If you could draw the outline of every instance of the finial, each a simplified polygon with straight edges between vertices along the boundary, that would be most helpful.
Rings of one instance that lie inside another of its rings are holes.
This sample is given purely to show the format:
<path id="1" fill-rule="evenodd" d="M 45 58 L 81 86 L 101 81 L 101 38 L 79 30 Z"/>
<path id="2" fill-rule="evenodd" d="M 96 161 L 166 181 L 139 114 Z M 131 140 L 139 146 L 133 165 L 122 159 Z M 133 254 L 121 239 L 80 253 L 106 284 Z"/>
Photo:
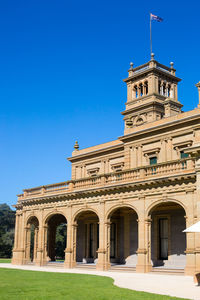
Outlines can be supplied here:
<path id="1" fill-rule="evenodd" d="M 79 146 L 78 141 L 75 141 L 75 143 L 74 147 L 75 151 L 78 151 L 79 150 Z"/>
<path id="2" fill-rule="evenodd" d="M 174 66 L 174 62 L 170 62 L 171 68 L 171 70 Z"/>
<path id="3" fill-rule="evenodd" d="M 198 108 L 200 108 L 200 81 L 195 85 L 198 89 L 199 99 Z"/>
<path id="4" fill-rule="evenodd" d="M 130 62 L 130 69 L 133 69 L 133 62 Z"/>
<path id="5" fill-rule="evenodd" d="M 153 53 L 151 53 L 151 60 L 155 60 L 154 59 L 155 54 Z"/>
<path id="6" fill-rule="evenodd" d="M 199 88 L 200 86 L 200 81 L 196 84 L 194 85 Z"/>

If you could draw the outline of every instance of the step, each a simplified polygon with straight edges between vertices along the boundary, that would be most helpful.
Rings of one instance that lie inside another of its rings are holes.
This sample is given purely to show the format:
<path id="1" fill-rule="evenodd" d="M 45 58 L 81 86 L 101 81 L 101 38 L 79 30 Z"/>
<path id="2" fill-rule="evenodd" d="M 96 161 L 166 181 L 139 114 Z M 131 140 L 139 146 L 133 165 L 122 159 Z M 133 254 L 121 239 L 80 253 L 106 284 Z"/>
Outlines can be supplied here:
<path id="1" fill-rule="evenodd" d="M 78 264 L 74 267 L 76 268 L 80 269 L 78 268 L 88 269 L 92 269 L 92 270 L 96 269 L 96 265 L 94 264 Z"/>
<path id="2" fill-rule="evenodd" d="M 136 268 L 134 267 L 127 267 L 115 266 L 111 266 L 111 267 L 108 271 L 114 272 L 112 271 L 121 272 L 136 272 Z"/>
<path id="3" fill-rule="evenodd" d="M 150 273 L 162 274 L 167 275 L 184 275 L 184 269 L 178 269 L 162 268 L 152 268 L 152 271 Z"/>
<path id="4" fill-rule="evenodd" d="M 49 262 L 45 265 L 49 267 L 62 268 L 64 267 L 64 263 L 63 263 Z"/>

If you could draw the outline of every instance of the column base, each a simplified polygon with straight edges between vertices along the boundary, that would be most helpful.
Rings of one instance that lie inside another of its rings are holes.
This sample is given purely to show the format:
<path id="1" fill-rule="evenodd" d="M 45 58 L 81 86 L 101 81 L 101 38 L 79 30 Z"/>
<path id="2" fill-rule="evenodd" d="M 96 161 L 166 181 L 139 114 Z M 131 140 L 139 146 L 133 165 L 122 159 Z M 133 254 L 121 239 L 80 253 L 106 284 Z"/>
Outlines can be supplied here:
<path id="1" fill-rule="evenodd" d="M 150 265 L 136 265 L 136 272 L 141 273 L 147 273 L 152 271 L 152 265 L 148 264 Z"/>
<path id="2" fill-rule="evenodd" d="M 24 254 L 24 250 L 22 249 L 13 249 L 13 254 L 11 262 L 11 264 L 17 265 L 21 265 L 25 264 Z"/>
<path id="3" fill-rule="evenodd" d="M 96 270 L 103 271 L 109 270 L 111 268 L 111 264 L 109 263 L 97 263 L 96 266 Z"/>
<path id="4" fill-rule="evenodd" d="M 186 266 L 184 270 L 184 275 L 189 276 L 194 276 L 195 272 L 195 266 Z"/>
<path id="5" fill-rule="evenodd" d="M 72 268 L 75 268 L 77 264 L 76 262 L 66 262 L 68 261 L 64 262 L 64 268 L 70 268 L 68 269 Z"/>

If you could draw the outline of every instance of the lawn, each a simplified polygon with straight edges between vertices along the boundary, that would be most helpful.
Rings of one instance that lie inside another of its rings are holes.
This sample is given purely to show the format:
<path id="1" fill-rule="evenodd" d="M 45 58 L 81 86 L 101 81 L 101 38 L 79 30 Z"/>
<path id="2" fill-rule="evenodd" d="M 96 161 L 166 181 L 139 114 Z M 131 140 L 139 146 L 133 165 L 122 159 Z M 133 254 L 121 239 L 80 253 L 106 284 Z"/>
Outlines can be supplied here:
<path id="1" fill-rule="evenodd" d="M 176 299 L 183 300 L 183 299 L 159 295 L 133 291 L 131 290 L 119 288 L 113 285 L 113 279 L 106 277 L 90 275 L 74 274 L 52 273 L 46 272 L 28 271 L 0 268 L 0 299 L 3 300 L 30 300 L 85 300 L 157 300 L 169 300 Z"/>
<path id="2" fill-rule="evenodd" d="M 0 258 L 0 263 L 11 263 L 11 259 L 8 259 Z"/>

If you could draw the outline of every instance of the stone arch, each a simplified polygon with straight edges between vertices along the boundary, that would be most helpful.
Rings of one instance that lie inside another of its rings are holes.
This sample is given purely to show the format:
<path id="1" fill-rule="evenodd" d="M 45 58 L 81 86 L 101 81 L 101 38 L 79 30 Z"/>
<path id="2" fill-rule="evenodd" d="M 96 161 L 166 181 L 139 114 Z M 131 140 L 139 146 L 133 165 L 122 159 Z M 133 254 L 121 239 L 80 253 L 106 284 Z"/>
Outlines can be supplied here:
<path id="1" fill-rule="evenodd" d="M 36 262 L 37 258 L 38 241 L 39 223 L 38 217 L 35 214 L 31 213 L 26 219 L 26 223 L 25 232 L 26 230 L 25 237 L 25 259 L 27 263 L 31 261 Z"/>
<path id="2" fill-rule="evenodd" d="M 97 263 L 98 256 L 99 240 L 99 223 L 100 219 L 98 213 L 95 209 L 91 208 L 86 208 L 80 209 L 74 214 L 72 219 L 73 223 L 72 224 L 76 231 L 74 239 L 76 242 L 76 249 L 74 249 L 76 263 L 81 264 L 85 263 L 88 264 L 93 263 Z"/>
<path id="3" fill-rule="evenodd" d="M 89 211 L 90 211 L 96 214 L 99 220 L 100 220 L 99 214 L 98 211 L 92 208 L 88 207 L 89 208 L 82 208 L 77 211 L 73 214 L 72 220 L 72 224 L 75 223 L 76 219 L 83 213 Z"/>
<path id="4" fill-rule="evenodd" d="M 25 222 L 26 226 L 32 222 L 33 220 L 34 223 L 37 222 L 39 227 L 39 220 L 38 216 L 32 213 L 27 216 L 29 217 L 27 217 Z"/>
<path id="5" fill-rule="evenodd" d="M 135 126 L 142 124 L 146 122 L 146 117 L 143 113 L 143 115 L 139 115 L 135 117 L 134 121 L 134 125 L 137 125 Z"/>
<path id="6" fill-rule="evenodd" d="M 145 217 L 148 218 L 152 210 L 158 206 L 162 204 L 164 204 L 170 202 L 178 204 L 184 209 L 186 216 L 187 214 L 187 209 L 185 205 L 180 201 L 176 199 L 172 198 L 167 198 L 165 199 L 161 198 L 157 200 L 149 205 L 146 209 L 145 213 Z"/>
<path id="7" fill-rule="evenodd" d="M 128 267 L 136 267 L 137 261 L 138 239 L 138 211 L 133 205 L 126 203 L 116 205 L 112 206 L 107 212 L 106 217 L 106 221 L 107 219 L 109 225 L 108 240 L 110 245 L 108 250 L 109 254 L 110 263 L 114 265 L 117 264 L 124 265 Z"/>
<path id="8" fill-rule="evenodd" d="M 127 203 L 122 203 L 124 204 L 117 204 L 113 206 L 110 208 L 109 209 L 106 213 L 106 220 L 110 220 L 109 219 L 112 213 L 115 213 L 113 212 L 120 208 L 127 207 L 128 207 L 132 209 L 136 212 L 137 216 L 139 216 L 138 210 L 137 210 L 135 206 L 132 205 Z"/>
<path id="9" fill-rule="evenodd" d="M 186 220 L 187 210 L 184 204 L 180 201 L 176 199 L 170 198 L 163 198 L 165 199 L 160 199 L 150 204 L 146 210 L 146 217 L 150 222 L 150 236 L 149 234 L 151 249 L 151 260 L 153 267 L 159 267 L 177 269 L 184 269 L 186 264 L 186 258 L 185 254 L 186 248 L 186 234 L 182 232 L 186 227 Z"/>
<path id="10" fill-rule="evenodd" d="M 50 261 L 52 262 L 58 260 L 56 259 L 63 260 L 64 260 L 65 256 L 65 252 L 67 241 L 67 218 L 63 212 L 59 210 L 53 210 L 46 215 L 43 221 L 44 226 L 45 230 L 45 248 L 46 258 L 45 258 L 47 262 Z"/>
<path id="11" fill-rule="evenodd" d="M 64 216 L 66 220 L 67 221 L 68 221 L 66 216 L 62 211 L 58 210 L 54 210 L 50 212 L 44 217 L 43 222 L 43 226 L 45 226 L 48 222 L 50 218 L 54 215 L 59 214 Z"/>

